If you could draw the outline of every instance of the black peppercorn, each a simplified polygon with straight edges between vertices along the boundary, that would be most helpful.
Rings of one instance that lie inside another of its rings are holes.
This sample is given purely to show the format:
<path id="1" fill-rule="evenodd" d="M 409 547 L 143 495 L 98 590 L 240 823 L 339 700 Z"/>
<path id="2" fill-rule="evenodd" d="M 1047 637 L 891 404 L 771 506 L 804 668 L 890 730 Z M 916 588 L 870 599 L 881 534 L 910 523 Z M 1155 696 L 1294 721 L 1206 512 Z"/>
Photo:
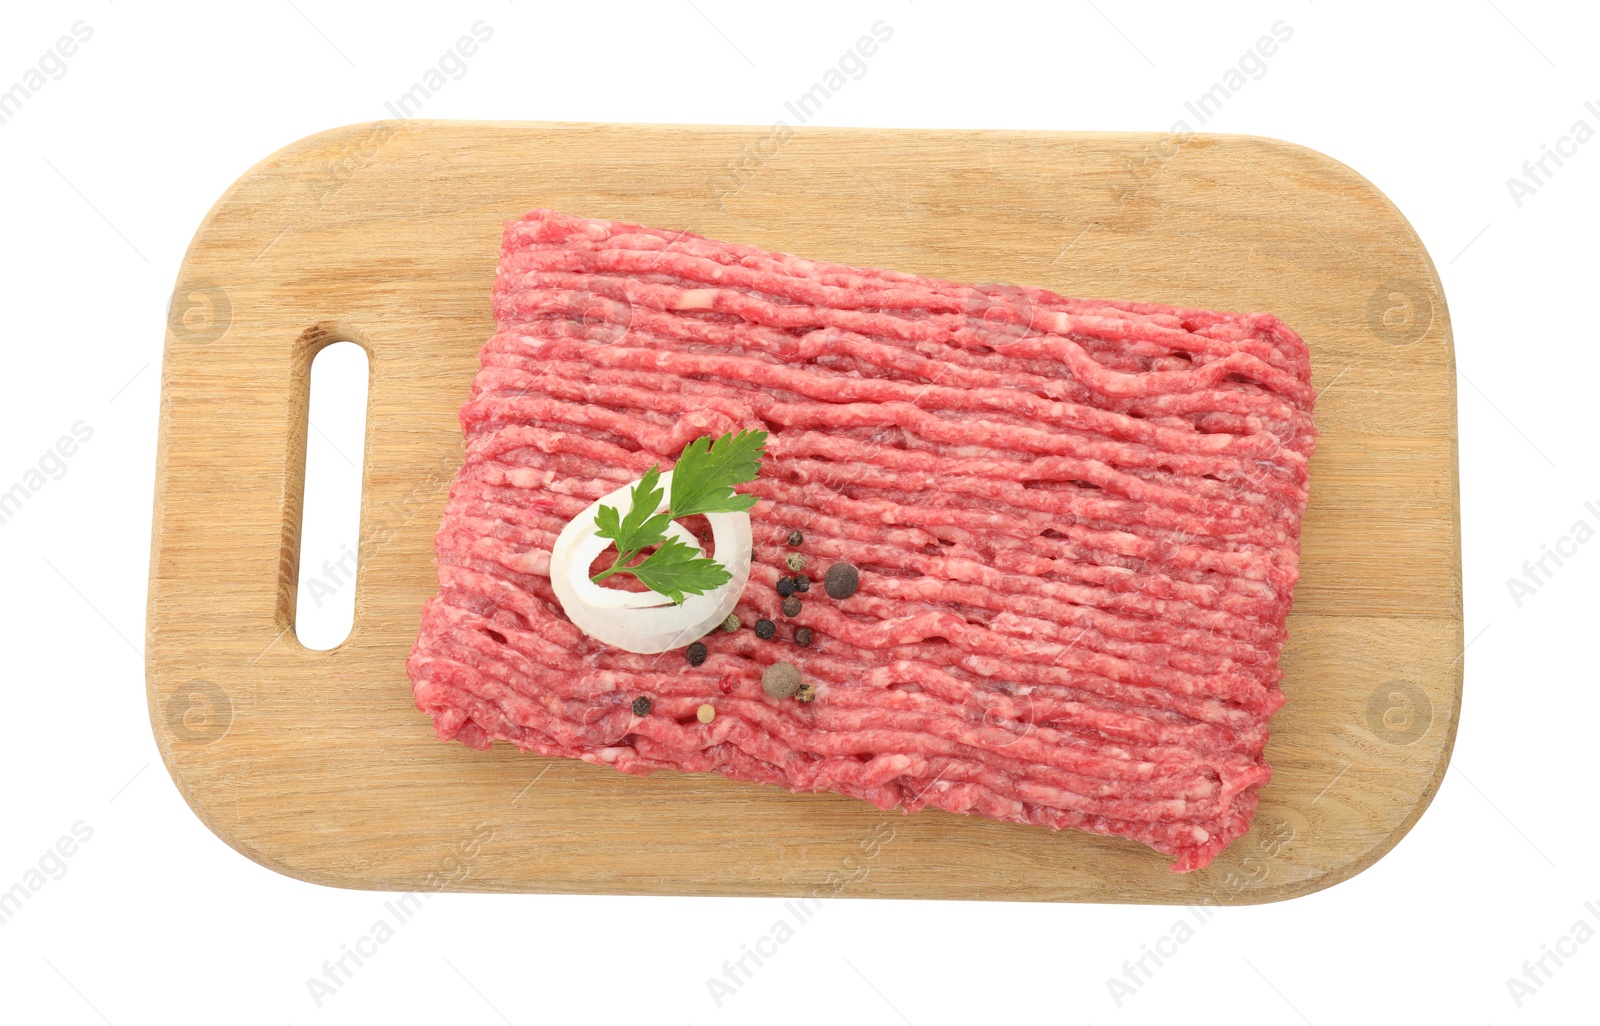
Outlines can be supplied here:
<path id="1" fill-rule="evenodd" d="M 640 696 L 635 698 L 632 704 L 632 711 L 635 716 L 641 717 L 649 715 L 652 709 L 653 704 L 651 699 L 647 696 Z"/>
<path id="2" fill-rule="evenodd" d="M 830 597 L 836 599 L 845 599 L 854 595 L 859 587 L 859 571 L 852 565 L 845 562 L 839 562 L 830 566 L 824 577 L 824 587 Z"/>
<path id="3" fill-rule="evenodd" d="M 813 639 L 813 629 L 806 627 L 797 628 L 794 634 L 794 641 L 801 647 L 809 647 Z"/>
<path id="4" fill-rule="evenodd" d="M 770 620 L 762 618 L 757 620 L 754 626 L 754 631 L 757 636 L 764 640 L 771 639 L 775 633 L 775 624 Z"/>
<path id="5" fill-rule="evenodd" d="M 705 644 L 698 642 L 694 642 L 687 647 L 685 651 L 687 661 L 692 666 L 698 666 L 704 663 L 708 655 L 708 650 Z"/>
<path id="6" fill-rule="evenodd" d="M 796 593 L 805 593 L 809 591 L 811 584 L 809 577 L 802 575 L 798 575 L 793 578 L 793 591 Z"/>
<path id="7" fill-rule="evenodd" d="M 787 598 L 793 594 L 796 589 L 796 583 L 794 579 L 789 577 L 781 577 L 776 584 L 776 590 L 780 597 Z"/>
<path id="8" fill-rule="evenodd" d="M 788 617 L 794 617 L 799 615 L 801 611 L 801 601 L 792 595 L 784 599 L 781 607 L 784 615 Z"/>
<path id="9" fill-rule="evenodd" d="M 791 546 L 798 546 L 802 544 L 804 540 L 802 533 L 797 530 L 792 530 L 788 536 L 787 543 Z"/>

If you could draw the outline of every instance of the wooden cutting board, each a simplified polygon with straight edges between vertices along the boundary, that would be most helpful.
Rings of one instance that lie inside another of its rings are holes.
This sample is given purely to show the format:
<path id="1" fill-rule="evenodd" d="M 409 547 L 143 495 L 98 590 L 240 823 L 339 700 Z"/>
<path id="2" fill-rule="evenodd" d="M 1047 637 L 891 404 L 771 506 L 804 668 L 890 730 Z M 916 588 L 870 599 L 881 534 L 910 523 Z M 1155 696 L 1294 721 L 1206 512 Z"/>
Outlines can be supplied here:
<path id="1" fill-rule="evenodd" d="M 1182 903 L 1259 903 L 1314 891 L 1359 873 L 1395 845 L 1429 804 L 1445 771 L 1459 716 L 1463 650 L 1453 346 L 1444 298 L 1431 260 L 1406 220 L 1374 186 L 1333 159 L 1289 143 L 1249 137 L 1020 132 L 953 132 L 407 121 L 342 127 L 292 144 L 245 173 L 201 224 L 179 273 L 166 340 L 148 617 L 147 691 L 155 735 L 173 780 L 203 822 L 237 850 L 273 870 L 318 883 L 372 889 L 920 897 Z M 491 328 L 490 294 L 503 222 L 537 206 L 644 223 L 826 260 L 912 271 L 958 281 L 1028 283 L 1066 294 L 1278 313 L 1311 345 L 1320 429 L 1280 711 L 1267 754 L 1275 769 L 1251 831 L 1201 873 L 1173 875 L 1167 859 L 1131 842 L 931 812 L 908 817 L 835 795 L 795 795 L 715 777 L 663 773 L 644 780 L 573 761 L 440 744 L 413 703 L 404 663 L 435 580 L 431 541 L 463 446 L 456 416 Z M 327 653 L 302 649 L 293 634 L 309 361 L 332 341 L 355 340 L 371 357 L 356 621 L 348 641 Z"/>

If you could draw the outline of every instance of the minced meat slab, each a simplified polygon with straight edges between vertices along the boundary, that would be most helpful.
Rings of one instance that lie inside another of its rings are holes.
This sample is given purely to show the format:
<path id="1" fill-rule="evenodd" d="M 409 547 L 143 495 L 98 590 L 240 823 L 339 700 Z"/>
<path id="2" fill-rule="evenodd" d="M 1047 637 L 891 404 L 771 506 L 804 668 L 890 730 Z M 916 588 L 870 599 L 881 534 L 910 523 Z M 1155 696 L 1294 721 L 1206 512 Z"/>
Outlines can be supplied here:
<path id="1" fill-rule="evenodd" d="M 834 265 L 664 230 L 537 210 L 507 226 L 494 293 L 496 324 L 461 416 L 467 448 L 436 539 L 440 592 L 427 603 L 407 671 L 439 737 L 486 749 L 494 741 L 643 774 L 665 768 L 858 797 L 880 808 L 935 809 L 1130 838 L 1173 857 L 1175 871 L 1200 869 L 1247 829 L 1263 783 L 1268 719 L 1281 704 L 1279 657 L 1294 586 L 1314 435 L 1308 349 L 1277 317 L 1061 297 L 1039 288 L 961 285 L 911 274 Z M 771 433 L 752 511 L 756 558 L 737 615 L 782 624 L 777 639 L 713 631 L 704 663 L 691 667 L 681 651 L 639 656 L 594 642 L 565 618 L 549 584 L 549 551 L 561 528 L 595 499 L 674 459 L 690 439 L 750 428 Z M 840 601 L 811 588 L 798 618 L 783 617 L 776 587 L 787 552 L 802 551 L 817 574 L 837 560 L 859 567 L 859 591 Z M 779 659 L 793 662 L 816 693 L 809 704 L 765 695 L 761 671 Z M 809 648 L 791 642 L 797 626 L 813 631 Z"/>

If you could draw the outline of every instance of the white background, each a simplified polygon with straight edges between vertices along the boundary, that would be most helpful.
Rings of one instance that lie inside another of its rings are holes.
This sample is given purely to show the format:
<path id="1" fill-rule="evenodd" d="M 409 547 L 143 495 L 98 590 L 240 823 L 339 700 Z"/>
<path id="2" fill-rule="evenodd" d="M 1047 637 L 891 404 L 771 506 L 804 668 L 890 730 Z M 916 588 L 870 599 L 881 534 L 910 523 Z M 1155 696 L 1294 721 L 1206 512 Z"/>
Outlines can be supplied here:
<path id="1" fill-rule="evenodd" d="M 658 1021 L 674 1023 L 971 1022 L 1596 1022 L 1600 938 L 1584 944 L 1518 1009 L 1505 983 L 1600 907 L 1593 753 L 1600 717 L 1594 653 L 1600 545 L 1586 545 L 1518 608 L 1506 582 L 1600 503 L 1593 451 L 1598 140 L 1585 144 L 1518 206 L 1505 183 L 1581 118 L 1600 130 L 1594 6 L 1502 0 L 1429 5 L 1245 2 L 1220 13 L 1101 0 L 1021 7 L 880 0 L 859 4 L 786 4 L 763 13 L 729 0 L 667 0 L 633 9 L 483 0 L 438 8 L 317 1 L 204 4 L 7 4 L 0 36 L 0 88 L 16 80 L 80 19 L 94 34 L 0 129 L 5 315 L 0 490 L 19 480 L 79 420 L 94 434 L 0 531 L 5 637 L 0 889 L 11 886 L 80 820 L 93 835 L 0 931 L 0 1021 L 29 1023 Z M 277 876 L 226 848 L 187 809 L 160 765 L 147 719 L 141 657 L 163 321 L 180 256 L 209 206 L 240 173 L 282 144 L 331 126 L 375 119 L 480 18 L 495 34 L 425 108 L 426 117 L 768 124 L 879 18 L 895 35 L 821 113 L 819 124 L 1164 131 L 1277 20 L 1294 35 L 1205 128 L 1293 139 L 1345 161 L 1383 189 L 1418 228 L 1444 279 L 1459 357 L 1467 692 L 1453 764 L 1431 809 L 1398 848 L 1362 875 L 1323 893 L 1267 907 L 1223 909 L 1119 1010 L 1105 981 L 1171 928 L 1177 909 L 833 900 L 720 1010 L 704 982 L 778 918 L 778 900 L 438 895 L 320 1009 L 305 983 L 380 918 L 387 895 L 324 889 Z"/>

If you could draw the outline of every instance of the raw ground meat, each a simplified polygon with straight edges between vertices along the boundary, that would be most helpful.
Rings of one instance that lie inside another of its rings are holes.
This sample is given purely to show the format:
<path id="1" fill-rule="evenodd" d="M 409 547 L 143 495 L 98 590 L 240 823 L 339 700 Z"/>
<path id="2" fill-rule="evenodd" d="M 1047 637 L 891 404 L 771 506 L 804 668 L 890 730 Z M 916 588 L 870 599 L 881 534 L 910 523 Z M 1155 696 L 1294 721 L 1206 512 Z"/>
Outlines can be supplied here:
<path id="1" fill-rule="evenodd" d="M 935 809 L 1131 838 L 1175 858 L 1175 871 L 1200 869 L 1246 830 L 1270 770 L 1263 757 L 1269 717 L 1281 704 L 1279 657 L 1294 585 L 1314 434 L 1308 348 L 1275 316 L 1064 298 L 1037 288 L 963 285 L 891 271 L 844 267 L 666 231 L 539 210 L 507 226 L 494 293 L 496 324 L 461 416 L 467 448 L 436 539 L 440 592 L 427 603 L 407 671 L 439 737 L 484 749 L 497 740 L 640 774 L 667 768 L 858 797 L 880 808 Z M 646 657 L 600 645 L 565 618 L 549 584 L 549 550 L 565 523 L 597 498 L 672 460 L 692 438 L 749 428 L 771 433 L 752 512 L 755 564 L 737 611 L 745 623 L 773 619 L 777 638 L 713 631 L 704 664 L 690 667 L 681 650 Z M 775 586 L 789 551 L 804 553 L 814 582 L 797 617 L 783 617 Z M 810 704 L 765 695 L 761 670 L 779 659 L 794 662 L 817 693 Z M 819 577 L 836 560 L 859 567 L 859 592 L 843 601 L 826 597 Z M 815 632 L 809 648 L 791 641 L 799 625 Z M 631 711 L 640 695 L 653 701 L 645 717 Z"/>

